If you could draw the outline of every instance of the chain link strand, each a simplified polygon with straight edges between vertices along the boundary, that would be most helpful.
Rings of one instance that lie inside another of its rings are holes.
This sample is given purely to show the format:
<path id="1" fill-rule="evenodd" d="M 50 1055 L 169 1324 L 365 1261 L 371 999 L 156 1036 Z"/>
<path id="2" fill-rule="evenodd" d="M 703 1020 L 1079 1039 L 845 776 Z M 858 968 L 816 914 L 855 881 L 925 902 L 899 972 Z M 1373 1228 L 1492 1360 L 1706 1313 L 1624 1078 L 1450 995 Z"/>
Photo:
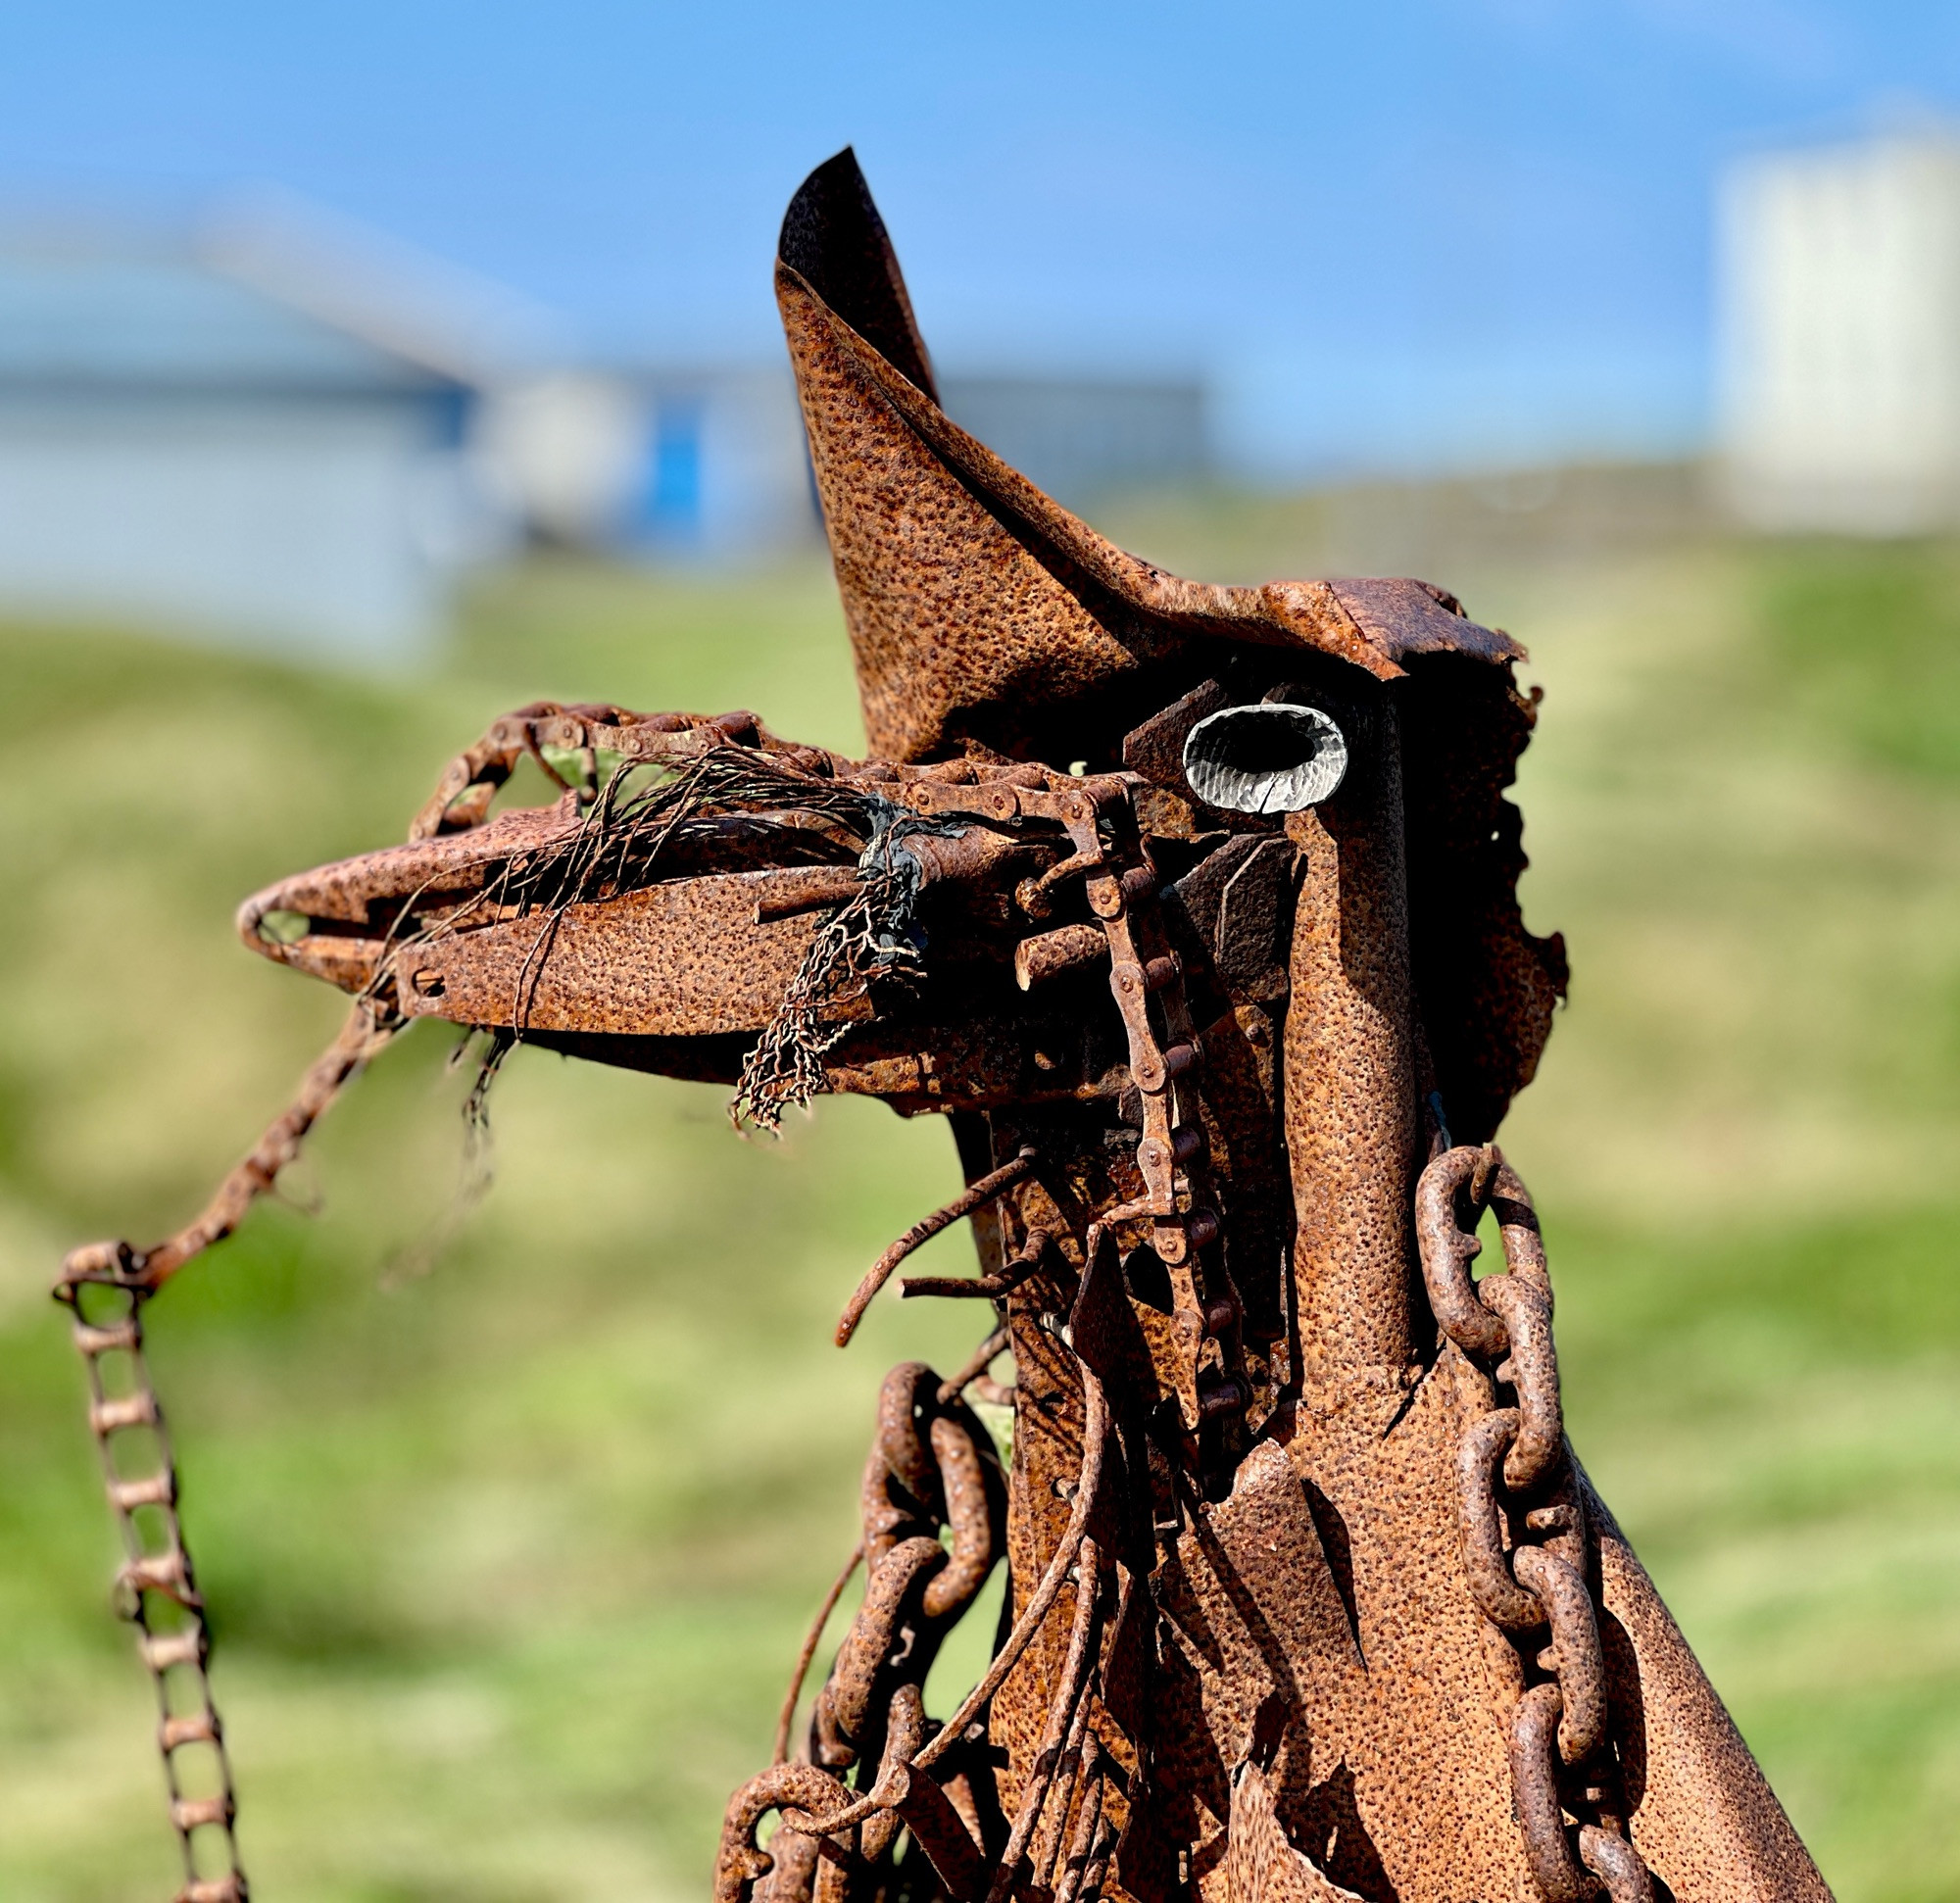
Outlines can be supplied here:
<path id="1" fill-rule="evenodd" d="M 250 1903 L 235 1834 L 236 1807 L 230 1764 L 209 1680 L 210 1637 L 178 1514 L 178 1480 L 172 1444 L 144 1352 L 143 1308 L 166 1281 L 235 1229 L 257 1197 L 267 1193 L 342 1087 L 393 1037 L 401 1021 L 366 999 L 356 1005 L 333 1043 L 309 1071 L 291 1105 L 269 1125 L 252 1150 L 229 1172 L 200 1215 L 176 1235 L 145 1251 L 118 1242 L 86 1245 L 68 1255 L 53 1294 L 73 1315 L 73 1336 L 87 1377 L 89 1426 L 102 1461 L 106 1490 L 126 1552 L 115 1587 L 117 1610 L 134 1625 L 159 1704 L 158 1742 L 186 1877 L 175 1903 Z M 149 1462 L 136 1469 L 145 1436 Z"/>
<path id="2" fill-rule="evenodd" d="M 1125 1034 L 1142 1125 L 1134 1153 L 1143 1195 L 1097 1213 L 1100 1230 L 1146 1218 L 1152 1225 L 1152 1246 L 1170 1277 L 1174 1311 L 1185 1340 L 1177 1399 L 1187 1433 L 1208 1426 L 1219 1436 L 1214 1457 L 1227 1471 L 1243 1451 L 1245 1415 L 1252 1397 L 1242 1339 L 1243 1304 L 1216 1243 L 1223 1232 L 1198 1106 L 1206 1053 L 1191 1020 L 1182 962 L 1172 948 L 1159 902 L 1161 882 L 1138 824 L 1130 783 L 1120 776 L 1099 774 L 1057 787 L 910 783 L 897 789 L 900 798 L 936 816 L 969 816 L 993 826 L 1030 820 L 1061 825 L 1072 851 L 1016 890 L 1016 902 L 1030 918 L 1048 915 L 1061 887 L 1077 879 L 1107 947 L 1110 988 Z M 894 1244 L 866 1275 L 839 1319 L 837 1343 L 846 1345 L 870 1302 L 905 1257 L 920 1243 L 1032 1171 L 1038 1159 L 1025 1149 Z M 952 1293 L 951 1283 L 936 1279 L 919 1293 Z"/>
<path id="3" fill-rule="evenodd" d="M 1090 1729 L 1128 1601 L 1121 1590 L 1110 1607 L 1106 1564 L 1085 1531 L 1101 1476 L 1107 1419 L 1099 1383 L 1085 1367 L 1085 1465 L 1075 1488 L 1069 1526 L 1042 1581 L 981 1680 L 944 1726 L 925 1717 L 921 1690 L 946 1632 L 969 1608 L 1005 1545 L 1005 1487 L 989 1438 L 951 1385 L 922 1363 L 902 1363 L 886 1377 L 859 1502 L 866 1589 L 813 1704 L 801 1756 L 761 1772 L 735 1791 L 726 1810 L 714 1879 L 714 1903 L 840 1903 L 888 1862 L 906 1830 L 954 1903 L 1000 1901 L 1032 1865 L 1053 1876 L 1059 1861 L 1078 1894 L 1095 1894 L 1082 1880 L 1112 1846 L 1095 1828 L 1062 1858 L 1060 1830 L 1080 1786 L 1083 1816 L 1101 1817 L 1101 1784 L 1113 1774 Z M 1011 1823 L 999 1810 L 992 1779 L 986 1707 L 1053 1608 L 1064 1583 L 1076 1587 L 1066 1660 L 1029 1778 Z M 788 1693 L 789 1713 L 818 1634 L 813 1631 Z M 765 1850 L 757 1840 L 760 1825 L 773 1812 L 781 1825 Z"/>
<path id="4" fill-rule="evenodd" d="M 1581 1903 L 1604 1890 L 1611 1903 L 1653 1903 L 1652 1878 L 1630 1840 L 1599 1632 L 1599 1607 L 1591 1576 L 1583 1494 L 1564 1432 L 1552 1321 L 1553 1293 L 1530 1194 L 1494 1146 L 1449 1147 L 1428 1164 L 1417 1186 L 1417 1229 L 1425 1282 L 1439 1325 L 1460 1355 L 1463 1385 L 1479 1406 L 1458 1445 L 1459 1529 L 1465 1573 L 1473 1600 L 1517 1652 L 1521 1691 L 1511 1723 L 1509 1749 L 1516 1812 L 1533 1877 L 1544 1903 Z M 1473 1281 L 1469 1266 L 1482 1247 L 1474 1232 L 1488 1208 L 1498 1222 L 1507 1271 Z"/>
<path id="5" fill-rule="evenodd" d="M 115 1584 L 115 1606 L 138 1631 L 141 1655 L 154 1683 L 159 1711 L 158 1742 L 166 1774 L 172 1822 L 179 1839 L 186 1877 L 177 1903 L 247 1903 L 249 1893 L 234 1835 L 235 1804 L 230 1765 L 208 1676 L 209 1636 L 177 1513 L 177 1474 L 164 1415 L 148 1371 L 141 1321 L 147 1291 L 134 1287 L 103 1292 L 100 1301 L 121 1311 L 83 1319 L 83 1283 L 73 1288 L 74 1338 L 87 1373 L 90 1428 L 100 1453 L 109 1500 L 126 1552 Z M 147 1437 L 149 1458 L 140 1471 L 123 1471 L 143 1459 L 134 1447 Z"/>

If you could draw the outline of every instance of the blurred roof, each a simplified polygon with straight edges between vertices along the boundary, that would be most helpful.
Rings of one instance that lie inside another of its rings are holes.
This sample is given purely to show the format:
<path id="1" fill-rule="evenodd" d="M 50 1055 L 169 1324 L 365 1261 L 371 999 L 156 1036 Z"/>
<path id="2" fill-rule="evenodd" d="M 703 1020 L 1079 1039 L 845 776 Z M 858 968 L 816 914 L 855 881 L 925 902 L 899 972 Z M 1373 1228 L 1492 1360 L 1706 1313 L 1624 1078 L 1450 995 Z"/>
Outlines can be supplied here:
<path id="1" fill-rule="evenodd" d="M 0 229 L 0 384 L 48 388 L 192 388 L 331 394 L 453 391 L 491 382 L 531 354 L 546 325 L 514 297 L 379 238 L 282 206 L 250 208 L 179 233 L 135 230 L 79 220 L 46 220 Z"/>

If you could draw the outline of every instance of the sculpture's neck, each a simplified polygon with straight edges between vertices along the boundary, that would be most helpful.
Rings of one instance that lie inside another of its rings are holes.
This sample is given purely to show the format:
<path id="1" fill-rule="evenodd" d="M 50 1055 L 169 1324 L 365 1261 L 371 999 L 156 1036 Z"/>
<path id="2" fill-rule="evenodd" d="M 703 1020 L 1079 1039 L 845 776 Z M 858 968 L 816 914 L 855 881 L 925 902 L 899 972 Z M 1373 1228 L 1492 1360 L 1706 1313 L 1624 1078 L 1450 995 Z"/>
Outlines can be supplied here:
<path id="1" fill-rule="evenodd" d="M 1417 1153 L 1418 1063 L 1409 965 L 1399 743 L 1393 709 L 1378 703 L 1356 726 L 1352 766 L 1335 799 L 1290 816 L 1288 830 L 1301 856 L 1285 1051 L 1284 1116 L 1297 1217 L 1294 1269 L 1302 1362 L 1302 1404 L 1312 1413 L 1334 1412 L 1366 1393 L 1397 1393 L 1410 1358 L 1408 1216 Z"/>

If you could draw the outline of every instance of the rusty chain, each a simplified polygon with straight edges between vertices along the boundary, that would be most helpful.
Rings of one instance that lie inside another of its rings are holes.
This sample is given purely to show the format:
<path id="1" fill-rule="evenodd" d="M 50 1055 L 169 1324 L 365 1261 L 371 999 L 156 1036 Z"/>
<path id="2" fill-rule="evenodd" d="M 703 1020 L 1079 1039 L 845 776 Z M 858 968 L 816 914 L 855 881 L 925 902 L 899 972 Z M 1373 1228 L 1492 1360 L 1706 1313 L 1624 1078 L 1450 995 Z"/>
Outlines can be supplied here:
<path id="1" fill-rule="evenodd" d="M 1085 782 L 1086 818 L 1062 811 L 1079 857 L 1102 856 L 1086 879 L 1086 898 L 1108 939 L 1111 989 L 1128 1040 L 1130 1073 L 1139 1095 L 1143 1127 L 1135 1156 L 1146 1194 L 1134 1204 L 1103 1212 L 1100 1221 L 1108 1228 L 1135 1214 L 1152 1218 L 1153 1250 L 1170 1272 L 1174 1321 L 1182 1334 L 1188 1380 L 1178 1396 L 1188 1432 L 1213 1420 L 1241 1423 L 1252 1397 L 1241 1342 L 1242 1303 L 1216 1247 L 1223 1227 L 1207 1173 L 1208 1153 L 1199 1110 L 1198 1083 L 1204 1065 L 1204 1049 L 1191 1021 L 1182 960 L 1171 948 L 1158 902 L 1160 884 L 1137 824 L 1131 787 L 1125 780 L 1110 778 Z M 1160 1037 L 1150 1015 L 1153 997 L 1163 1029 Z M 1113 855 L 1104 846 L 1104 833 L 1114 833 Z"/>
<path id="2" fill-rule="evenodd" d="M 116 1610 L 134 1626 L 159 1705 L 158 1744 L 184 1869 L 176 1903 L 249 1903 L 249 1885 L 237 1847 L 235 1790 L 222 1724 L 209 1680 L 211 1638 L 178 1511 L 180 1488 L 174 1454 L 144 1349 L 143 1307 L 172 1276 L 236 1230 L 257 1198 L 268 1194 L 343 1087 L 396 1036 L 406 1023 L 387 997 L 359 998 L 332 1043 L 308 1070 L 290 1104 L 265 1128 L 255 1146 L 225 1176 L 197 1218 L 161 1244 L 140 1251 L 124 1241 L 87 1244 L 69 1252 L 51 1293 L 72 1315 L 72 1335 L 85 1371 L 89 1423 L 125 1557 L 113 1588 Z M 492 798 L 519 759 L 529 755 L 554 780 L 564 783 L 537 745 L 536 716 L 560 712 L 555 704 L 541 704 L 497 722 L 483 740 L 451 762 L 408 831 L 411 841 L 483 824 Z M 149 1471 L 126 1474 L 119 1449 L 149 1436 Z M 579 710 L 614 716 L 611 708 Z"/>
<path id="3" fill-rule="evenodd" d="M 1080 955 L 1077 935 L 1099 931 L 1109 961 L 1109 984 L 1125 1034 L 1142 1125 L 1134 1155 L 1144 1194 L 1100 1214 L 1102 1228 L 1149 1220 L 1152 1246 L 1169 1274 L 1180 1362 L 1176 1396 L 1185 1430 L 1194 1434 L 1206 1422 L 1240 1426 L 1252 1397 L 1240 1335 L 1244 1307 L 1218 1249 L 1223 1225 L 1210 1176 L 1198 1087 L 1206 1056 L 1190 1015 L 1183 963 L 1170 943 L 1158 901 L 1161 884 L 1137 821 L 1132 775 L 1066 777 L 1025 768 L 987 768 L 961 762 L 970 784 L 921 777 L 885 788 L 895 798 L 934 815 L 971 814 L 985 822 L 1058 821 L 1072 851 L 1015 890 L 1020 910 L 1036 920 L 1052 914 L 1059 889 L 1078 877 L 1097 927 L 1065 926 L 1051 934 L 1066 959 Z M 904 1259 L 924 1241 L 1038 1168 L 1039 1157 L 1026 1148 L 892 1244 L 861 1282 L 840 1318 L 836 1340 L 846 1345 L 871 1300 Z M 908 1293 L 1002 1295 L 1038 1264 L 1042 1246 L 1031 1234 L 1028 1252 L 1004 1267 L 999 1282 L 918 1278 L 906 1286 Z"/>
<path id="4" fill-rule="evenodd" d="M 1132 1578 L 1109 1564 L 1083 1531 L 1107 1424 L 1099 1382 L 1075 1354 L 1088 1401 L 1083 1477 L 1074 1493 L 1070 1530 L 985 1679 L 923 1750 L 897 1757 L 890 1742 L 906 1732 L 899 1704 L 923 1678 L 906 1678 L 892 1691 L 877 1777 L 865 1796 L 822 1776 L 831 1767 L 820 1695 L 806 1763 L 776 1766 L 737 1791 L 726 1814 L 715 1903 L 837 1903 L 843 1871 L 863 1870 L 891 1847 L 892 1835 L 862 1836 L 881 1805 L 907 1824 L 956 1903 L 1002 1903 L 1027 1885 L 1061 1903 L 1093 1903 L 1104 1884 L 1118 1835 L 1103 1815 L 1103 1790 L 1121 1776 L 1091 1725 L 1115 1637 L 1129 1612 Z M 979 769 L 974 787 L 930 780 L 902 785 L 899 796 L 932 813 L 1060 820 L 1072 851 L 1016 892 L 1022 910 L 1037 920 L 1049 914 L 1062 882 L 1078 876 L 1109 959 L 1109 985 L 1124 1028 L 1141 1127 L 1134 1157 L 1143 1194 L 1102 1212 L 1085 1243 L 1085 1276 L 1102 1255 L 1102 1238 L 1122 1223 L 1149 1222 L 1151 1246 L 1170 1274 L 1180 1351 L 1175 1397 L 1187 1434 L 1212 1422 L 1241 1423 L 1250 1398 L 1239 1337 L 1242 1306 L 1214 1245 L 1223 1228 L 1209 1183 L 1197 1086 L 1205 1055 L 1190 1019 L 1182 962 L 1171 948 L 1157 902 L 1159 881 L 1136 823 L 1129 781 L 1117 776 L 1037 786 Z M 950 1816 L 926 1770 L 991 1697 L 1049 1609 L 1065 1577 L 1077 1586 L 1068 1645 L 1049 1714 L 1004 1842 L 989 1843 L 970 1784 L 947 1781 L 961 1798 Z M 1028 1146 L 891 1244 L 852 1295 L 835 1334 L 845 1345 L 880 1288 L 921 1243 L 1040 1171 L 1039 1150 Z M 832 1672 L 855 1685 L 848 1663 L 889 1641 L 891 1607 L 911 1586 L 898 1547 L 884 1561 L 897 1591 L 881 1590 L 873 1511 L 881 1456 L 875 1451 L 866 1478 L 866 1597 Z M 1003 1299 L 1043 1265 L 1054 1237 L 1033 1225 L 1019 1250 L 990 1276 L 907 1278 L 904 1293 Z M 778 1730 L 779 1759 L 799 1683 L 851 1568 L 845 1569 L 808 1637 Z M 783 1820 L 770 1853 L 757 1846 L 756 1830 L 772 1808 Z M 961 1376 L 979 1376 L 1004 1339 L 998 1332 Z M 919 1540 L 918 1564 L 930 1574 L 939 1550 Z M 890 1436 L 890 1399 L 881 1407 L 880 1447 Z M 1062 926 L 1057 939 L 1096 929 Z"/>
<path id="5" fill-rule="evenodd" d="M 928 1738 L 921 1690 L 945 1635 L 971 1604 L 1005 1548 L 1005 1484 L 989 1435 L 956 1391 L 923 1362 L 905 1362 L 890 1371 L 880 1390 L 877 1425 L 860 1483 L 860 1540 L 818 1615 L 790 1683 L 777 1736 L 777 1763 L 737 1790 L 728 1808 L 714 1884 L 718 1903 L 738 1903 L 764 1878 L 771 1899 L 808 1894 L 827 1899 L 850 1875 L 875 1868 L 894 1850 L 899 1831 L 908 1824 L 937 1865 L 950 1866 L 969 1881 L 994 1831 L 973 1781 L 959 1771 L 944 1784 L 906 1773 Z M 829 1612 L 860 1559 L 866 1572 L 864 1594 L 814 1702 L 798 1762 L 782 1763 L 798 1693 Z M 839 1824 L 861 1796 L 843 1781 L 856 1770 L 864 1787 L 892 1798 Z M 757 1829 L 772 1810 L 791 1820 L 767 1852 L 756 1843 Z M 819 1818 L 832 1823 L 829 1830 L 802 1830 L 798 1824 Z M 893 1786 L 903 1776 L 907 1785 L 901 1801 Z"/>
<path id="6" fill-rule="evenodd" d="M 86 1372 L 89 1427 L 102 1462 L 107 1493 L 126 1553 L 116 1583 L 116 1609 L 138 1629 L 141 1655 L 153 1681 L 159 1707 L 158 1742 L 186 1876 L 177 1903 L 246 1903 L 249 1892 L 235 1836 L 236 1802 L 223 1730 L 209 1680 L 210 1636 L 178 1513 L 178 1476 L 162 1407 L 149 1373 L 142 1327 L 144 1305 L 171 1277 L 235 1229 L 255 1199 L 268 1192 L 339 1090 L 394 1034 L 400 1022 L 364 1000 L 308 1074 L 295 1099 L 225 1178 L 201 1214 L 175 1236 L 145 1251 L 122 1242 L 85 1245 L 67 1256 L 53 1294 L 73 1313 L 73 1338 Z M 146 1471 L 126 1472 L 124 1461 L 146 1435 L 150 1458 Z M 221 1864 L 216 1875 L 200 1874 L 213 1861 Z"/>
<path id="7" fill-rule="evenodd" d="M 1457 1458 L 1460 1547 L 1471 1595 L 1485 1618 L 1510 1641 L 1518 1657 L 1521 1689 L 1508 1735 L 1515 1805 L 1530 1868 L 1544 1903 L 1581 1903 L 1603 1889 L 1612 1903 L 1653 1903 L 1653 1880 L 1628 1835 L 1628 1816 L 1610 1727 L 1610 1703 L 1595 1591 L 1591 1580 L 1584 1496 L 1565 1437 L 1552 1322 L 1552 1291 L 1539 1225 L 1528 1191 L 1494 1146 L 1446 1148 L 1430 1162 L 1419 1179 L 1416 1200 L 1419 1248 L 1428 1293 L 1440 1328 L 1459 1352 L 1481 1410 L 1462 1434 Z M 1474 1232 L 1487 1207 L 1497 1218 L 1507 1271 L 1473 1281 L 1469 1266 L 1482 1247 Z M 1495 1404 L 1507 1387 L 1514 1404 Z"/>
<path id="8" fill-rule="evenodd" d="M 178 1483 L 172 1448 L 146 1360 L 141 1316 L 148 1291 L 133 1282 L 115 1286 L 103 1299 L 120 1302 L 120 1311 L 84 1319 L 82 1289 L 102 1287 L 80 1270 L 68 1299 L 74 1312 L 73 1335 L 87 1373 L 90 1428 L 101 1457 L 107 1491 L 126 1554 L 115 1582 L 116 1610 L 138 1629 L 140 1653 L 153 1682 L 159 1708 L 158 1745 L 165 1769 L 172 1823 L 178 1837 L 185 1873 L 177 1903 L 247 1903 L 249 1894 L 234 1832 L 235 1803 L 230 1764 L 208 1675 L 210 1636 L 177 1512 Z M 118 1452 L 141 1435 L 150 1437 L 149 1471 L 125 1473 Z M 214 1860 L 205 1851 L 215 1852 L 219 1874 L 200 1875 Z M 112 1381 L 107 1369 L 120 1365 L 120 1378 Z"/>
<path id="9" fill-rule="evenodd" d="M 861 1540 L 813 1626 L 784 1701 L 787 1720 L 828 1613 L 860 1555 L 866 1567 L 865 1592 L 811 1711 L 800 1759 L 776 1763 L 736 1790 L 725 1813 L 714 1881 L 714 1903 L 841 1903 L 855 1879 L 878 1869 L 906 1830 L 954 1903 L 1002 1903 L 1026 1873 L 1060 1881 L 1075 1903 L 1097 1896 L 1115 1842 L 1102 1821 L 1102 1786 L 1117 1775 L 1091 1727 L 1130 1598 L 1127 1578 L 1110 1605 L 1107 1563 L 1086 1531 L 1102 1473 L 1109 1424 L 1100 1382 L 1085 1366 L 1084 1467 L 1071 1494 L 1070 1522 L 1041 1581 L 982 1678 L 942 1726 L 924 1716 L 921 1687 L 946 1631 L 970 1606 L 1004 1545 L 1004 1488 L 990 1440 L 954 1387 L 921 1363 L 902 1363 L 886 1377 L 860 1492 Z M 1012 1821 L 1002 1817 L 994 1787 L 985 1712 L 1070 1582 L 1076 1600 L 1065 1666 Z M 757 1834 L 771 1812 L 780 1826 L 765 1849 Z M 1071 1809 L 1077 1830 L 1063 1842 Z M 790 1726 L 778 1728 L 779 1756 Z"/>

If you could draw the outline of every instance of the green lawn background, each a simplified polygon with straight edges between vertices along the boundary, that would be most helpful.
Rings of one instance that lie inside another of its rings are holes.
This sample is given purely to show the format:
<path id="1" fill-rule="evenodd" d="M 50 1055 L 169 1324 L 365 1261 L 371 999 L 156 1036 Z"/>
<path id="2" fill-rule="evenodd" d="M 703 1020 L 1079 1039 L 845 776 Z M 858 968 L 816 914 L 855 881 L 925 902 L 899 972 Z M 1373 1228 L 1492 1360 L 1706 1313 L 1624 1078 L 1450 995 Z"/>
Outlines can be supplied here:
<path id="1" fill-rule="evenodd" d="M 493 1096 L 496 1186 L 467 1210 L 453 1040 L 430 1024 L 389 1053 L 331 1115 L 284 1192 L 153 1308 L 154 1362 L 180 1442 L 190 1536 L 213 1610 L 250 1869 L 265 1903 L 541 1903 L 703 1896 L 724 1794 L 765 1759 L 774 1705 L 808 1612 L 854 1537 L 855 1478 L 881 1371 L 900 1356 L 960 1357 L 974 1326 L 954 1304 L 879 1308 L 847 1355 L 827 1345 L 828 1323 L 866 1260 L 958 1181 L 946 1132 L 860 1101 L 826 1103 L 777 1145 L 731 1135 L 718 1092 L 516 1053 Z M 1573 1436 L 1845 1903 L 1960 1897 L 1960 557 L 1951 548 L 1704 545 L 1640 556 L 1463 562 L 1443 578 L 1528 643 L 1545 712 L 1523 775 L 1530 923 L 1568 934 L 1574 996 L 1504 1137 L 1546 1215 Z M 410 678 L 354 680 L 101 628 L 0 630 L 0 1896 L 31 1903 L 162 1902 L 174 1882 L 143 1677 L 105 1602 L 115 1556 L 63 1325 L 43 1293 L 64 1245 L 102 1234 L 152 1240 L 188 1214 L 334 1028 L 339 1000 L 237 948 L 228 921 L 238 898 L 285 872 L 397 838 L 445 758 L 500 709 L 542 696 L 763 712 L 781 732 L 854 749 L 860 740 L 835 595 L 821 560 L 735 583 L 661 578 L 539 561 L 479 587 L 441 667 Z M 1116 530 L 1164 562 L 1243 580 L 1324 565 L 1310 506 L 1134 508 Z M 941 1709 L 985 1641 L 973 1621 L 935 1686 Z"/>

